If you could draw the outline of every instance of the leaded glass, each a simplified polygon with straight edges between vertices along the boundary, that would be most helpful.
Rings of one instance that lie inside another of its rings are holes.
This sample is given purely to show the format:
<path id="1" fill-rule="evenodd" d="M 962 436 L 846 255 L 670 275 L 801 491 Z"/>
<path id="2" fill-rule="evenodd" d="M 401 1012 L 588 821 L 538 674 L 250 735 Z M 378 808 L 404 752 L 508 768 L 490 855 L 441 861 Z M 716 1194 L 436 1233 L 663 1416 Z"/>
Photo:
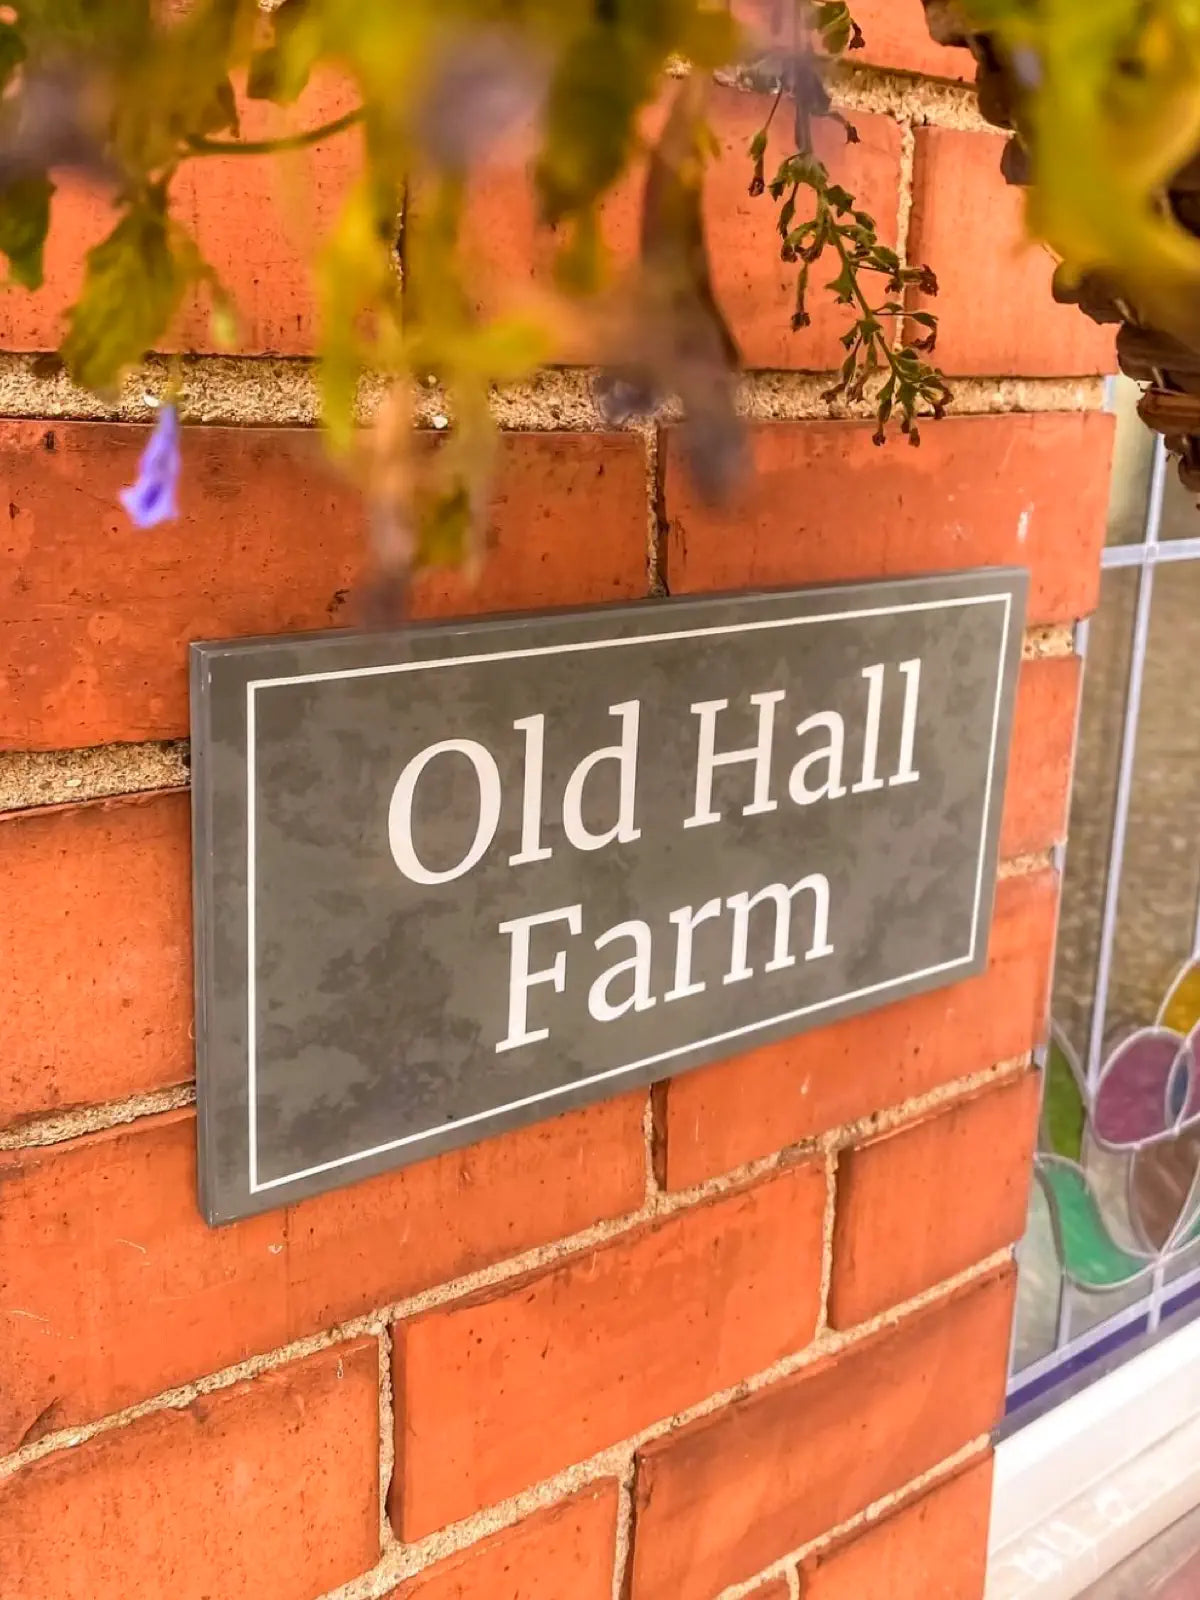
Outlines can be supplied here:
<path id="1" fill-rule="evenodd" d="M 1099 607 L 1079 633 L 1084 676 L 1049 1040 L 1043 1055 L 1043 1104 L 1027 1230 L 1018 1250 L 1019 1279 L 1009 1405 L 1018 1415 L 1027 1403 L 1041 1409 L 1152 1337 L 1161 1320 L 1200 1310 L 1200 719 L 1189 702 L 1190 661 L 1200 640 L 1200 516 L 1191 497 L 1168 485 L 1165 454 L 1140 428 L 1132 408 L 1137 392 L 1122 380 L 1116 388 L 1117 447 Z"/>

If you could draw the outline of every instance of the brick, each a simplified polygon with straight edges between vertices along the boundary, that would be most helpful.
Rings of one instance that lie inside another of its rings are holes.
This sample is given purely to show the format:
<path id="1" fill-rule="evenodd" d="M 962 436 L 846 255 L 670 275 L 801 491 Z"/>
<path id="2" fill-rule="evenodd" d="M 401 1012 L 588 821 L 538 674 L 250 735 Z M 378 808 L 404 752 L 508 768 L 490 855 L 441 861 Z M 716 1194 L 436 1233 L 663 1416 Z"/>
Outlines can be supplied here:
<path id="1" fill-rule="evenodd" d="M 40 1112 L 115 1099 L 190 1079 L 193 1073 L 190 902 L 190 835 L 188 795 L 165 795 L 0 816 L 0 968 L 5 974 L 5 1001 L 0 1013 L 0 1126 Z"/>
<path id="2" fill-rule="evenodd" d="M 999 169 L 1005 136 L 938 128 L 917 128 L 909 259 L 931 265 L 940 281 L 937 298 L 914 294 L 913 307 L 933 311 L 940 317 L 936 361 L 949 375 L 1046 376 L 1091 375 L 1116 371 L 1114 332 L 1089 320 L 1078 308 L 1055 304 L 1050 291 L 1056 259 L 1025 231 L 1023 191 L 1006 183 Z"/>
<path id="3" fill-rule="evenodd" d="M 307 150 L 260 158 L 241 156 L 207 157 L 184 163 L 172 187 L 174 214 L 189 230 L 236 304 L 240 327 L 235 350 L 246 355 L 311 355 L 316 345 L 316 320 L 309 266 L 312 241 L 326 233 L 361 162 L 361 131 L 355 128 Z M 64 331 L 64 313 L 77 297 L 83 277 L 85 251 L 110 232 L 117 218 L 105 195 L 67 177 L 55 198 L 46 253 L 46 283 L 38 292 L 7 294 L 0 301 L 0 346 L 7 350 L 44 351 L 57 349 Z M 319 124 L 345 111 L 354 101 L 336 81 L 315 80 L 290 113 L 262 102 L 242 103 L 242 136 L 256 139 Z M 193 293 L 160 349 L 207 353 L 223 349 L 213 338 L 207 300 Z"/>
<path id="4" fill-rule="evenodd" d="M 1039 852 L 1066 839 L 1078 700 L 1083 665 L 1077 656 L 1028 660 L 1022 664 L 1018 685 L 1000 845 L 1001 855 L 1008 857 Z"/>
<path id="5" fill-rule="evenodd" d="M 195 1124 L 191 1113 L 174 1113 L 53 1147 L 0 1153 L 0 1373 L 0 1456 L 24 1438 L 94 1419 L 216 1370 L 638 1207 L 644 1195 L 643 1095 L 630 1095 L 215 1231 L 203 1224 L 195 1200 Z"/>
<path id="6" fill-rule="evenodd" d="M 361 500 L 325 461 L 321 440 L 311 430 L 196 427 L 185 432 L 181 520 L 147 531 L 133 530 L 117 500 L 118 488 L 133 480 L 147 430 L 136 425 L 0 422 L 0 495 L 9 507 L 8 532 L 0 544 L 0 749 L 48 749 L 179 736 L 187 731 L 187 641 L 283 633 L 343 624 L 352 617 L 346 602 L 364 559 L 365 523 Z M 636 434 L 507 434 L 501 442 L 490 529 L 491 546 L 477 588 L 457 573 L 430 573 L 417 585 L 412 610 L 424 617 L 630 598 L 646 593 L 645 449 Z"/>
<path id="7" fill-rule="evenodd" d="M 993 1464 L 990 1456 L 804 1565 L 802 1588 L 804 1600 L 979 1600 L 984 1592 Z"/>
<path id="8" fill-rule="evenodd" d="M 1047 871 L 1002 880 L 998 885 L 987 972 L 957 985 L 903 1001 L 676 1078 L 656 1091 L 660 1177 L 670 1189 L 685 1188 L 781 1149 L 1025 1053 L 1041 1038 L 1045 1023 L 1058 890 L 1056 875 Z"/>
<path id="9" fill-rule="evenodd" d="M 609 1600 L 612 1594 L 619 1488 L 613 1480 L 603 1482 L 530 1517 L 440 1563 L 392 1593 L 395 1600 Z"/>
<path id="10" fill-rule="evenodd" d="M 710 249 L 714 293 L 748 367 L 830 370 L 845 357 L 838 339 L 847 326 L 846 310 L 820 287 L 835 273 L 816 271 L 810 303 L 813 325 L 795 334 L 789 327 L 795 301 L 796 267 L 781 262 L 775 223 L 778 208 L 768 195 L 750 198 L 750 141 L 766 121 L 774 97 L 713 86 L 709 117 L 719 150 L 706 175 L 704 211 Z M 527 166 L 511 161 L 488 168 L 475 184 L 466 225 L 479 266 L 475 282 L 479 310 L 494 313 L 527 300 L 533 306 L 550 285 L 555 238 L 539 224 Z M 832 173 L 876 219 L 882 241 L 896 244 L 901 153 L 900 126 L 888 117 L 866 114 L 853 118 L 860 142 L 850 146 L 836 123 L 820 122 L 815 129 L 815 148 Z M 603 203 L 603 235 L 615 265 L 630 265 L 637 255 L 644 174 L 637 164 Z M 781 116 L 775 124 L 766 161 L 768 171 L 793 149 Z M 646 116 L 642 135 L 651 143 L 660 131 L 668 103 L 664 98 Z M 587 360 L 595 355 L 583 345 L 573 356 Z"/>
<path id="11" fill-rule="evenodd" d="M 850 1328 L 944 1280 L 1016 1241 L 1024 1230 L 1040 1099 L 1041 1074 L 1029 1070 L 1016 1080 L 955 1103 L 940 1112 L 840 1153 L 838 1163 L 829 1320 L 834 1328 Z"/>
<path id="12" fill-rule="evenodd" d="M 921 0 L 856 0 L 850 9 L 864 36 L 864 49 L 850 53 L 846 59 L 853 64 L 878 67 L 957 81 L 974 81 L 974 59 L 968 50 L 937 45 L 930 36 Z M 779 0 L 734 0 L 733 11 L 759 46 L 765 48 L 791 44 L 791 6 Z"/>
<path id="13" fill-rule="evenodd" d="M 266 1573 L 272 1600 L 312 1600 L 370 1568 L 379 1559 L 377 1342 L 367 1339 L 327 1349 L 316 1356 L 195 1400 L 185 1408 L 162 1410 L 36 1461 L 0 1482 L 0 1591 L 14 1600 L 125 1600 L 132 1595 L 170 1595 L 173 1600 L 249 1600 L 262 1594 Z"/>
<path id="14" fill-rule="evenodd" d="M 819 1307 L 825 1179 L 821 1167 L 805 1164 L 749 1189 L 677 1214 L 659 1225 L 493 1294 L 420 1317 L 396 1329 L 397 1459 L 403 1462 L 390 1510 L 400 1536 L 408 1542 L 507 1497 L 767 1367 L 812 1339 Z"/>
<path id="15" fill-rule="evenodd" d="M 751 428 L 752 473 L 729 505 L 715 511 L 691 487 L 674 429 L 666 431 L 665 502 L 669 526 L 665 555 L 666 577 L 672 594 L 908 575 L 1013 563 L 1031 569 L 1028 620 L 1032 625 L 1072 619 L 1093 610 L 1098 594 L 1099 552 L 1104 538 L 1112 417 L 1091 413 L 954 417 L 924 429 L 919 450 L 894 439 L 884 449 L 872 445 L 872 425 L 848 422 L 763 423 Z"/>
<path id="16" fill-rule="evenodd" d="M 995 1425 L 1003 1405 L 1014 1275 L 1009 1270 L 901 1322 L 895 1327 L 643 1448 L 637 1463 L 633 1576 L 630 1600 L 703 1600 L 750 1577 L 929 1469 Z"/>

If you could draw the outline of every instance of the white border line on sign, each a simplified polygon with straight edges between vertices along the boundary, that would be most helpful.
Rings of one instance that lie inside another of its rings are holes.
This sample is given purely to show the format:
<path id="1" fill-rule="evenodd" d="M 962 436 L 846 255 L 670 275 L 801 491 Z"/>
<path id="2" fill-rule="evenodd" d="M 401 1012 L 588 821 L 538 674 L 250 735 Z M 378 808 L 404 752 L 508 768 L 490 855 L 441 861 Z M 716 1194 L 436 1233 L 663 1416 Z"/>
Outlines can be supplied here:
<path id="1" fill-rule="evenodd" d="M 520 649 L 253 680 L 246 684 L 247 858 L 247 1024 L 249 1191 L 254 1195 L 417 1143 L 670 1060 L 691 1051 L 726 1042 L 851 1001 L 967 965 L 975 958 L 1003 682 L 1011 617 L 1012 594 L 1006 592 L 742 623 Z M 255 697 L 258 690 L 289 685 L 365 677 L 667 642 L 996 603 L 1004 603 L 1004 621 L 998 658 L 990 747 L 986 777 L 969 950 L 961 957 L 703 1038 L 452 1121 L 260 1183 L 258 1179 L 257 1126 L 257 1032 L 255 878 Z"/>

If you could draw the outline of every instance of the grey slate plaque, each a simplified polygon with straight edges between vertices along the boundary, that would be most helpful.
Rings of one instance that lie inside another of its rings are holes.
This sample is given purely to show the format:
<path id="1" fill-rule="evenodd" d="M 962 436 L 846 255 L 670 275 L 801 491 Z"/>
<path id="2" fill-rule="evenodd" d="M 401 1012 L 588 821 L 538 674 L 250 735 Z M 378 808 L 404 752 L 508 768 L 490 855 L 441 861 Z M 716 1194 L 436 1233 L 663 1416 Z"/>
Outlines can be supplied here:
<path id="1" fill-rule="evenodd" d="M 964 977 L 984 967 L 1025 588 L 1022 572 L 991 570 L 933 578 L 417 626 L 390 634 L 328 633 L 192 647 L 197 1028 L 201 1201 L 212 1223 L 267 1209 Z"/>

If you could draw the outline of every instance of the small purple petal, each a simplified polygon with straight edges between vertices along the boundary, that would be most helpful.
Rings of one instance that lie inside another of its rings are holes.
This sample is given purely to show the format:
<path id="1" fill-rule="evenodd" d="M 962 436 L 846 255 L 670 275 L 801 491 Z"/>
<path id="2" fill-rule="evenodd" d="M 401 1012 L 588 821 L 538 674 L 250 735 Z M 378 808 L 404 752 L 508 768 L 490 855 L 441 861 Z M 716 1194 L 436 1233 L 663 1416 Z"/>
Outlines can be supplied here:
<path id="1" fill-rule="evenodd" d="M 137 529 L 148 529 L 164 521 L 178 517 L 177 490 L 181 469 L 180 439 L 178 419 L 173 405 L 163 405 L 154 429 L 140 459 L 137 482 L 120 491 L 119 498 Z"/>

